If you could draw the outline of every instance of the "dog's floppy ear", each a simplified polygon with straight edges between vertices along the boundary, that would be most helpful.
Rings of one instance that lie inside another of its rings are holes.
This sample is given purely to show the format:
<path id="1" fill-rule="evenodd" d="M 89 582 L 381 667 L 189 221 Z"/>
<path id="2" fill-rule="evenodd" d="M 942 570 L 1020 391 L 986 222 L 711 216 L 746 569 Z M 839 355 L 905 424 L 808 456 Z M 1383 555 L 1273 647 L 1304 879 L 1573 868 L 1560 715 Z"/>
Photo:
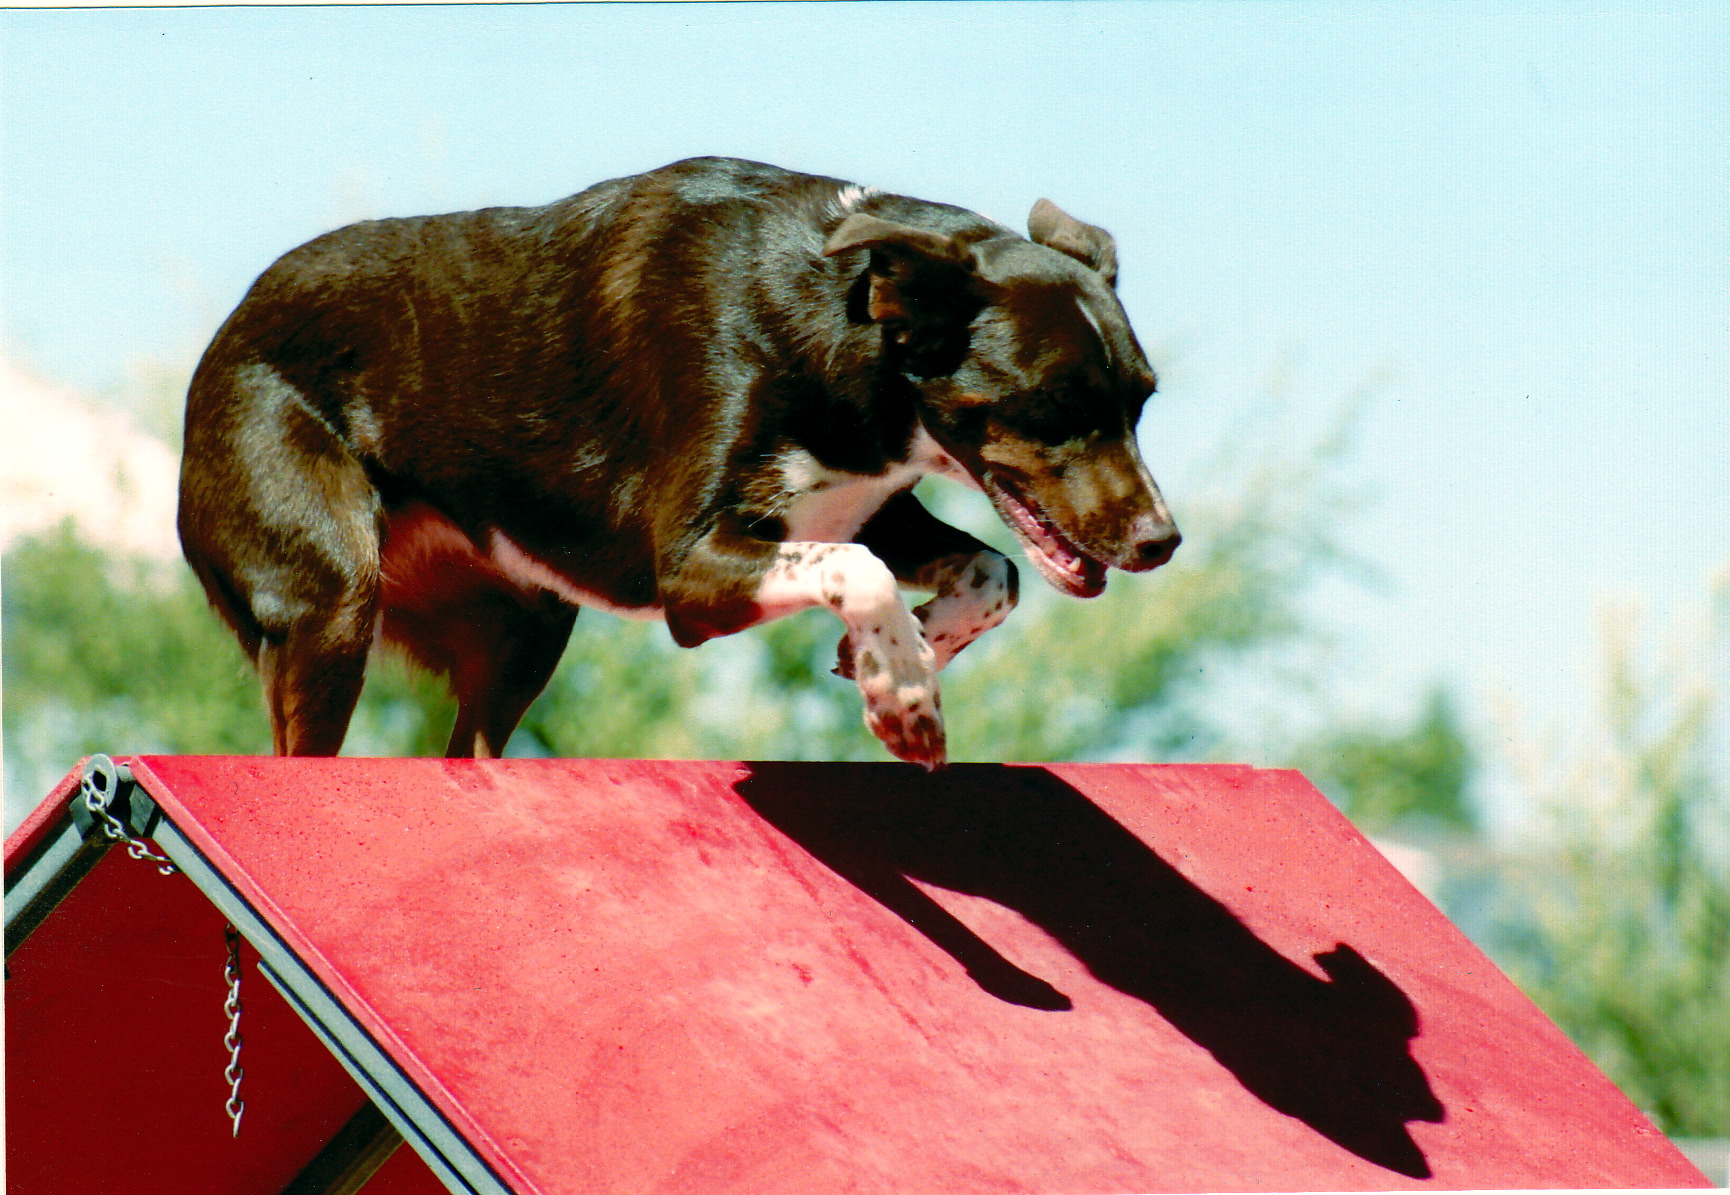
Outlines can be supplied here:
<path id="1" fill-rule="evenodd" d="M 1030 240 L 1072 257 L 1098 272 L 1109 285 L 1115 287 L 1117 275 L 1117 257 L 1114 239 L 1106 230 L 1080 221 L 1069 215 L 1048 199 L 1040 198 L 1033 207 L 1028 222 Z"/>
<path id="2" fill-rule="evenodd" d="M 867 312 L 870 321 L 883 324 L 908 324 L 950 313 L 941 309 L 954 306 L 943 299 L 974 299 L 966 318 L 977 312 L 984 281 L 976 276 L 968 246 L 940 233 L 886 220 L 866 213 L 855 213 L 842 222 L 826 240 L 823 255 L 831 257 L 857 249 L 871 250 Z"/>
<path id="3" fill-rule="evenodd" d="M 967 259 L 967 248 L 953 239 L 932 231 L 890 221 L 865 213 L 849 215 L 831 234 L 824 245 L 824 256 L 834 256 L 857 248 L 869 248 L 909 258 L 920 257 L 960 264 Z"/>
<path id="4" fill-rule="evenodd" d="M 844 220 L 825 241 L 824 255 L 831 257 L 861 248 L 870 250 L 870 265 L 850 299 L 852 318 L 881 325 L 914 371 L 931 377 L 953 371 L 966 351 L 968 324 L 991 300 L 997 288 L 979 275 L 969 242 L 860 212 Z"/>

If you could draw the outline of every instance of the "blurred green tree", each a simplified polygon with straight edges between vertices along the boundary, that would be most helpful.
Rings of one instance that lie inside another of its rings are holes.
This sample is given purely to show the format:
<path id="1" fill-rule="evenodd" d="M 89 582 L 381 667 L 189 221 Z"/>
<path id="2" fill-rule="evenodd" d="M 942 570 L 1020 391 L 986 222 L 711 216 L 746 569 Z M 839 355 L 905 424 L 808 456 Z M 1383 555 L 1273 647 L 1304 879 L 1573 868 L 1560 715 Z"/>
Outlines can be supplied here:
<path id="1" fill-rule="evenodd" d="M 1600 722 L 1589 740 L 1560 762 L 1528 746 L 1520 763 L 1520 788 L 1535 799 L 1538 819 L 1529 843 L 1507 864 L 1500 925 L 1489 939 L 1492 954 L 1559 1025 L 1668 1133 L 1683 1136 L 1730 1136 L 1730 790 L 1714 765 L 1713 733 L 1721 703 L 1721 674 L 1730 646 L 1730 576 L 1719 580 L 1704 631 L 1683 644 L 1670 666 L 1644 667 L 1635 640 L 1636 621 L 1627 610 L 1613 612 L 1606 624 Z"/>
<path id="2" fill-rule="evenodd" d="M 1451 691 L 1439 683 L 1432 686 L 1409 726 L 1361 722 L 1323 731 L 1299 746 L 1291 760 L 1367 834 L 1395 834 L 1427 840 L 1477 832 L 1478 824 L 1470 790 L 1479 766 Z"/>
<path id="3" fill-rule="evenodd" d="M 4 702 L 8 769 L 24 760 L 51 768 L 50 781 L 92 750 L 244 752 L 269 751 L 270 741 L 254 675 L 230 636 L 190 585 L 190 574 L 115 556 L 82 543 L 68 521 L 52 532 L 20 541 L 4 558 L 0 610 L 4 625 Z"/>

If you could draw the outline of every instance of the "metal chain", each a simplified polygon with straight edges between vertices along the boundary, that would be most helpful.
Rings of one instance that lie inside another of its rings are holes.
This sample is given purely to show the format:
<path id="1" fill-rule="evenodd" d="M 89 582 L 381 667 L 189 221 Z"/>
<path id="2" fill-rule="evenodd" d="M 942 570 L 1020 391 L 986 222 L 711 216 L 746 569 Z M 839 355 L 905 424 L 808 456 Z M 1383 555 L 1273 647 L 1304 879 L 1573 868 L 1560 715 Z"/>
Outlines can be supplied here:
<path id="1" fill-rule="evenodd" d="M 232 925 L 227 925 L 225 932 L 227 947 L 227 960 L 225 971 L 228 988 L 224 1009 L 229 1018 L 229 1027 L 223 1041 L 230 1053 L 230 1059 L 224 1074 L 230 1086 L 230 1095 L 225 1107 L 233 1123 L 233 1136 L 238 1136 L 245 1105 L 239 1094 L 244 1071 L 240 1064 L 241 1041 L 240 1024 L 242 1010 L 241 995 L 240 935 Z"/>
<path id="2" fill-rule="evenodd" d="M 98 823 L 111 842 L 125 843 L 130 857 L 158 863 L 159 874 L 174 875 L 179 870 L 171 860 L 151 849 L 144 841 L 137 838 L 108 810 L 103 793 L 94 780 L 94 769 L 87 769 L 81 779 L 80 786 L 85 808 Z"/>
<path id="3" fill-rule="evenodd" d="M 225 927 L 227 954 L 225 969 L 227 992 L 224 1008 L 230 1023 L 223 1040 L 229 1052 L 229 1062 L 223 1074 L 231 1089 L 225 1108 L 233 1124 L 233 1136 L 238 1136 L 245 1105 L 240 1096 L 240 1087 L 244 1072 L 240 1064 L 241 1041 L 240 1022 L 242 1008 L 241 995 L 240 934 L 231 924 Z M 134 835 L 108 808 L 102 786 L 97 782 L 97 768 L 91 767 L 86 769 L 80 781 L 80 790 L 85 808 L 110 841 L 125 844 L 130 857 L 156 863 L 158 872 L 165 876 L 177 874 L 179 869 L 170 859 L 154 850 L 145 842 Z"/>

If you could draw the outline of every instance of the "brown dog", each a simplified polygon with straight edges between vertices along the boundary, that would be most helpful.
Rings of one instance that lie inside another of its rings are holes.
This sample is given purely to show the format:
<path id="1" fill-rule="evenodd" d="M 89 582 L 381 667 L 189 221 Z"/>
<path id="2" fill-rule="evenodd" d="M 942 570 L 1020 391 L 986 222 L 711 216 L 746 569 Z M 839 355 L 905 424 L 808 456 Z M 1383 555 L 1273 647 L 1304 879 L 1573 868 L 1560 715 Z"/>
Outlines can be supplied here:
<path id="1" fill-rule="evenodd" d="M 261 672 L 279 754 L 334 754 L 341 746 L 377 633 L 450 680 L 460 707 L 448 753 L 496 755 L 559 661 L 579 606 L 662 620 L 685 647 L 820 603 L 845 622 L 840 668 L 864 693 L 867 724 L 896 755 L 935 768 L 946 758 L 936 672 L 1015 604 L 1016 570 L 1000 553 L 929 515 L 910 492 L 923 474 L 943 474 L 983 490 L 1050 583 L 1077 597 L 1102 592 L 1107 567 L 1146 571 L 1168 560 L 1179 537 L 1138 453 L 1133 428 L 1155 380 L 1116 297 L 1113 240 L 1041 200 L 1030 218 L 1031 241 L 965 210 L 739 160 L 696 159 L 597 186 L 547 207 L 364 222 L 295 248 L 263 274 L 208 348 L 189 391 L 179 524 L 187 560 Z M 915 612 L 901 602 L 900 584 L 934 592 Z"/>

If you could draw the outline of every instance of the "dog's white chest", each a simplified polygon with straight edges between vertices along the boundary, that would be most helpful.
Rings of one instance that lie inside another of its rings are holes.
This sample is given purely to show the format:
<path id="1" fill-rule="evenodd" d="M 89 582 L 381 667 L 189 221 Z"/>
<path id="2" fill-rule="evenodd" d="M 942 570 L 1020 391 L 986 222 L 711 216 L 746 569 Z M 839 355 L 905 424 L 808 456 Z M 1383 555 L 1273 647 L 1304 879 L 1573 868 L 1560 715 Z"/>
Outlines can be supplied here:
<path id="1" fill-rule="evenodd" d="M 920 477 L 932 473 L 948 474 L 970 482 L 963 471 L 921 427 L 913 438 L 906 460 L 893 464 L 881 474 L 861 475 L 828 469 L 802 448 L 785 451 L 778 460 L 783 490 L 790 497 L 783 514 L 788 542 L 849 542 L 890 497 L 916 483 Z"/>
<path id="2" fill-rule="evenodd" d="M 894 493 L 917 481 L 918 472 L 898 466 L 879 476 L 863 476 L 827 470 L 801 450 L 784 456 L 782 464 L 787 491 L 792 497 L 785 510 L 786 540 L 797 542 L 848 542 Z"/>

